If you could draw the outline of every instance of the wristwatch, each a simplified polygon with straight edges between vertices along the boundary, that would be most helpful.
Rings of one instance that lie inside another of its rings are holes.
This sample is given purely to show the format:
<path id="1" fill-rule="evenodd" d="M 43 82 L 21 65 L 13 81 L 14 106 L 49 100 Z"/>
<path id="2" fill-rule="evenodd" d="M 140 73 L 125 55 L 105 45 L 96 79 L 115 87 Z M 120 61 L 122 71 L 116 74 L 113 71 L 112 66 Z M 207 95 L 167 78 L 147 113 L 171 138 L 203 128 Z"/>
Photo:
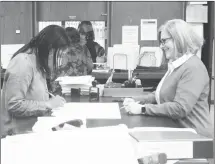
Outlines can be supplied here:
<path id="1" fill-rule="evenodd" d="M 144 114 L 145 114 L 146 110 L 145 106 L 142 106 L 141 109 L 141 113 Z"/>

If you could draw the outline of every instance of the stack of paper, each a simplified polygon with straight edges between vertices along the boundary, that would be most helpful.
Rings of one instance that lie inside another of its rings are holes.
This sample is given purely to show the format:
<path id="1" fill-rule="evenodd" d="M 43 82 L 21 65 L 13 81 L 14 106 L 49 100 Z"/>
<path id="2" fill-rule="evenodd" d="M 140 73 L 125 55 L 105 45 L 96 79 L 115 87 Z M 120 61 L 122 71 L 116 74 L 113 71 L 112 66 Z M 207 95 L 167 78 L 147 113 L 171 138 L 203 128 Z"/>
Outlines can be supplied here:
<path id="1" fill-rule="evenodd" d="M 56 109 L 54 109 L 52 115 L 56 117 L 63 117 L 77 118 L 96 119 L 121 119 L 121 116 L 118 103 L 66 103 L 63 107 Z"/>
<path id="2" fill-rule="evenodd" d="M 57 78 L 56 81 L 59 81 L 59 85 L 60 84 L 62 89 L 62 93 L 65 94 L 69 93 L 70 95 L 71 89 L 72 88 L 80 88 L 82 93 L 86 92 L 87 94 L 89 91 L 89 89 L 92 85 L 92 81 L 96 78 L 89 75 L 86 76 L 66 76 Z"/>

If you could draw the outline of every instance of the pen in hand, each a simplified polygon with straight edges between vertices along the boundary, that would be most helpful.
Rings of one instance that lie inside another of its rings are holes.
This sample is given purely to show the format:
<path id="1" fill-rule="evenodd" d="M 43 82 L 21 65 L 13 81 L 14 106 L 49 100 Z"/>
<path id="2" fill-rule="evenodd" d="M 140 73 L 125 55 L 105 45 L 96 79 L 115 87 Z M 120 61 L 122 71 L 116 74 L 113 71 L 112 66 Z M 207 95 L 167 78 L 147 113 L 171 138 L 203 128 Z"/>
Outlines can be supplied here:
<path id="1" fill-rule="evenodd" d="M 51 93 L 47 91 L 47 92 L 51 97 L 55 97 L 56 96 Z"/>
<path id="2" fill-rule="evenodd" d="M 47 91 L 47 93 L 52 97 L 46 102 L 47 108 L 52 109 L 58 108 L 59 107 L 63 107 L 66 102 L 66 100 L 64 98 L 57 95 L 56 96 L 51 93 Z"/>
<path id="3" fill-rule="evenodd" d="M 120 110 L 125 108 L 125 106 L 121 106 L 123 107 L 120 107 Z"/>

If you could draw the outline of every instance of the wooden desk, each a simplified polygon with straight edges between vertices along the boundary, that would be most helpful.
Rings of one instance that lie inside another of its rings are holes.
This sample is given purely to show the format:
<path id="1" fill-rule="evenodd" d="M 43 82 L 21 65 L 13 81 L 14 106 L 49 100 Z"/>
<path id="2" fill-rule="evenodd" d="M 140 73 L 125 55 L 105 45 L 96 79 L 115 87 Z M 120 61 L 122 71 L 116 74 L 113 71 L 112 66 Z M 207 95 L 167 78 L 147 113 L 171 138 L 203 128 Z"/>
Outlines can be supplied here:
<path id="1" fill-rule="evenodd" d="M 111 119 L 87 119 L 87 126 L 88 128 L 95 127 L 110 126 L 112 125 L 125 124 L 129 127 L 127 128 L 140 127 L 175 127 L 179 128 L 180 126 L 173 120 L 169 118 L 165 117 L 156 117 L 140 115 L 130 115 L 126 113 L 124 109 L 122 109 L 120 110 L 121 114 L 121 120 L 119 119 L 109 120 Z M 112 101 L 120 98 L 104 97 L 100 97 L 100 102 L 114 102 Z M 88 97 L 89 96 L 81 96 L 80 101 L 81 102 L 89 102 Z M 73 101 L 70 96 L 66 96 L 65 98 L 67 101 L 68 102 L 73 102 Z M 119 103 L 120 107 L 122 106 L 122 103 Z"/>
<path id="2" fill-rule="evenodd" d="M 121 115 L 121 119 L 117 119 L 111 120 L 113 119 L 88 119 L 86 120 L 86 124 L 87 128 L 99 127 L 108 126 L 113 126 L 121 124 L 125 124 L 128 128 L 141 127 L 167 127 L 180 128 L 180 126 L 173 120 L 167 117 L 157 117 L 142 115 L 131 115 L 126 113 L 124 109 L 120 110 Z M 203 143 L 196 142 L 193 148 L 194 158 L 200 158 L 208 156 L 212 156 L 211 154 L 213 149 L 210 142 L 202 144 Z M 98 102 L 113 102 L 113 100 L 117 100 L 121 98 L 104 97 L 100 97 L 100 101 Z M 80 102 L 89 102 L 88 97 L 89 96 L 81 96 L 79 103 Z M 66 98 L 67 102 L 73 102 L 73 101 L 70 96 L 68 96 L 64 98 Z M 195 162 L 196 161 L 189 160 L 189 164 L 194 164 Z M 123 103 L 119 103 L 120 108 L 122 104 Z M 200 164 L 208 164 L 204 162 Z M 208 150 L 206 151 L 201 151 L 203 150 Z M 184 164 L 188 161 L 184 161 L 186 162 L 182 164 Z M 181 164 L 182 163 L 178 162 L 179 163 Z"/>

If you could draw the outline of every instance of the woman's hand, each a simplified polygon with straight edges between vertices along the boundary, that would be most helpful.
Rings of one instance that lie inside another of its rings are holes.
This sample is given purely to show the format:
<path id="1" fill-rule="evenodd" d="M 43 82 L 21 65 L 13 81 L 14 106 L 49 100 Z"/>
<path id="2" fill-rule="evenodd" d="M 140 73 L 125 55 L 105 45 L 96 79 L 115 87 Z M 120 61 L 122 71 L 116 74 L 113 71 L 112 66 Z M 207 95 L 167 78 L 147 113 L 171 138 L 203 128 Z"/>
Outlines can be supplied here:
<path id="1" fill-rule="evenodd" d="M 105 63 L 106 61 L 105 60 L 105 56 L 99 56 L 101 57 L 97 56 L 96 58 L 96 62 L 99 63 Z"/>
<path id="2" fill-rule="evenodd" d="M 141 105 L 145 104 L 147 96 L 148 95 L 142 95 L 140 96 L 135 96 L 131 97 L 136 101 L 139 101 L 139 104 L 143 104 Z"/>
<path id="3" fill-rule="evenodd" d="M 141 114 L 142 112 L 142 107 L 145 105 L 142 105 L 136 102 L 130 102 L 126 107 L 125 105 L 125 110 L 130 114 Z"/>
<path id="4" fill-rule="evenodd" d="M 66 101 L 63 97 L 56 95 L 58 96 L 53 97 L 48 101 L 47 101 L 46 105 L 48 109 L 52 109 L 64 106 L 64 105 L 66 102 Z"/>
<path id="5" fill-rule="evenodd" d="M 123 102 L 123 106 L 125 106 L 125 107 L 132 102 L 135 102 L 135 100 L 131 98 L 125 98 Z"/>

